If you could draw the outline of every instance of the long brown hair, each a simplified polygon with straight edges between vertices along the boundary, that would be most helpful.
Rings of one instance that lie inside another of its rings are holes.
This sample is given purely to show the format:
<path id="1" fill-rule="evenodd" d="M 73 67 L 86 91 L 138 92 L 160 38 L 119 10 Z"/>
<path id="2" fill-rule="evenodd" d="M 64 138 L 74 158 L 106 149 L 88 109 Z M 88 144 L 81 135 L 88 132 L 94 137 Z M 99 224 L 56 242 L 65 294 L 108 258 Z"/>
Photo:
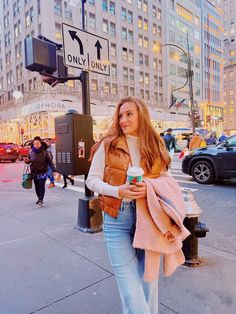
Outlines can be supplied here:
<path id="1" fill-rule="evenodd" d="M 163 170 L 167 170 L 169 166 L 171 160 L 167 151 L 163 140 L 153 127 L 147 105 L 144 101 L 135 97 L 128 96 L 128 97 L 123 98 L 119 101 L 108 132 L 101 140 L 92 147 L 90 160 L 92 159 L 94 154 L 104 139 L 109 143 L 108 150 L 115 150 L 116 143 L 117 143 L 120 137 L 124 135 L 119 123 L 119 117 L 120 109 L 123 104 L 127 102 L 132 102 L 136 104 L 138 110 L 139 122 L 138 136 L 141 158 L 143 160 L 147 170 L 150 171 L 155 162 L 156 158 L 161 158 L 163 167 Z"/>

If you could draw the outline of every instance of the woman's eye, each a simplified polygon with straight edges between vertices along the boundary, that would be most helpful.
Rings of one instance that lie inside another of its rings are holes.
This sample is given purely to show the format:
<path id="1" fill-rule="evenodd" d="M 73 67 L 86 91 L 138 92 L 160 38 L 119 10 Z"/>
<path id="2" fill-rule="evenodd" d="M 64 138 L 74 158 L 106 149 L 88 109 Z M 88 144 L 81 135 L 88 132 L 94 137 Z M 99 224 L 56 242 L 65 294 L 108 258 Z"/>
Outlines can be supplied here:
<path id="1" fill-rule="evenodd" d="M 132 114 L 133 113 L 128 113 L 127 116 L 131 116 Z"/>

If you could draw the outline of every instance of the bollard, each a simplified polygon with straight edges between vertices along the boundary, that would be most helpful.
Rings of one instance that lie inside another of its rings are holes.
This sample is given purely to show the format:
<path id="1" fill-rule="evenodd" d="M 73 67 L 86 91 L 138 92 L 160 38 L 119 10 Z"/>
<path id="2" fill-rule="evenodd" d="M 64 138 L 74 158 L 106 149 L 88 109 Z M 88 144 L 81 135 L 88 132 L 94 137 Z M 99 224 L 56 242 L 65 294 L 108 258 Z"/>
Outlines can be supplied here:
<path id="1" fill-rule="evenodd" d="M 102 231 L 102 212 L 100 208 L 99 207 L 99 201 L 97 197 L 87 197 L 85 196 L 84 198 L 80 198 L 79 201 L 79 208 L 78 213 L 77 226 L 75 226 L 75 228 L 83 232 L 88 233 L 94 233 Z"/>
<path id="2" fill-rule="evenodd" d="M 198 219 L 202 211 L 196 202 L 193 195 L 192 190 L 187 188 L 183 190 L 183 195 L 185 206 L 186 212 L 186 216 L 184 220 L 184 226 L 189 230 L 191 234 L 188 238 L 183 241 L 183 252 L 185 256 L 185 263 L 184 265 L 192 267 L 201 266 L 202 263 L 198 256 L 198 238 L 206 237 L 206 232 L 209 232 L 209 230 L 204 223 L 199 222 Z"/>

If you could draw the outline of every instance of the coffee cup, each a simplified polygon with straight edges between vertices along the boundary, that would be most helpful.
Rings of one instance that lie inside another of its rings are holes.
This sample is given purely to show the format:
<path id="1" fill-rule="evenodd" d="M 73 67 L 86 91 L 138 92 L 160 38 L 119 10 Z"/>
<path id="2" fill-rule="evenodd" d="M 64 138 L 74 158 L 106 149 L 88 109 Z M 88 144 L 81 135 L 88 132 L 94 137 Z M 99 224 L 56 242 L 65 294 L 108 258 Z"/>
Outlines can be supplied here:
<path id="1" fill-rule="evenodd" d="M 130 167 L 127 172 L 127 181 L 131 184 L 136 184 L 138 182 L 142 182 L 143 180 L 143 176 L 144 172 L 142 168 L 138 167 Z"/>

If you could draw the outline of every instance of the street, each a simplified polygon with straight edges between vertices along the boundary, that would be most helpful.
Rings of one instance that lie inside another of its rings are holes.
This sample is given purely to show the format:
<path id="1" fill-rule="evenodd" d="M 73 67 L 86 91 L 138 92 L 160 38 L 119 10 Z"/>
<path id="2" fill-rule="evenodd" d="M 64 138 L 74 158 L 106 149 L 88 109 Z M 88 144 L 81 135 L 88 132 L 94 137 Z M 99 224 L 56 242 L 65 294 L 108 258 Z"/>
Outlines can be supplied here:
<path id="1" fill-rule="evenodd" d="M 24 165 L 23 162 L 9 163 L 0 163 L 0 276 L 1 280 L 0 291 L 0 314 L 56 313 L 61 314 L 117 314 L 121 313 L 120 301 L 113 274 L 107 256 L 102 233 L 91 235 L 82 233 L 74 228 L 77 220 L 77 209 L 78 199 L 83 189 L 83 182 L 82 177 L 75 177 L 75 186 L 68 185 L 68 189 L 62 189 L 62 180 L 55 188 L 46 190 L 45 205 L 39 209 L 35 204 L 36 198 L 33 190 L 23 190 L 21 186 L 21 178 Z M 193 268 L 182 266 L 170 277 L 164 277 L 161 273 L 159 285 L 159 314 L 166 314 L 177 313 L 182 314 L 217 313 L 232 314 L 236 312 L 236 234 L 235 230 L 236 220 L 236 180 L 229 180 L 210 185 L 199 185 L 186 175 L 181 172 L 181 162 L 175 154 L 172 164 L 171 172 L 182 187 L 191 188 L 197 202 L 202 210 L 200 221 L 205 223 L 210 230 L 206 237 L 199 240 L 199 255 L 202 259 L 203 267 Z"/>

